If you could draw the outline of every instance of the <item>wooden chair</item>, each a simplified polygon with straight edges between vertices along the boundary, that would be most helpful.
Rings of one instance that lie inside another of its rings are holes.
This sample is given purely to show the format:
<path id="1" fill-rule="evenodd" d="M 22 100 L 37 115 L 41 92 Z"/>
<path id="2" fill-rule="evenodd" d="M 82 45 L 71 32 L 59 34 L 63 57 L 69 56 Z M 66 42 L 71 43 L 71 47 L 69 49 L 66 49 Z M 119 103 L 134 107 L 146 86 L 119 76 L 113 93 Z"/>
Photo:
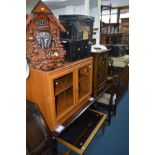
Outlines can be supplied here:
<path id="1" fill-rule="evenodd" d="M 97 105 L 102 107 L 108 110 L 108 118 L 107 116 L 108 120 L 108 125 L 110 125 L 111 121 L 111 116 L 114 115 L 115 117 L 116 113 L 116 101 L 115 86 L 113 84 L 113 82 L 112 82 L 108 84 L 110 85 L 110 86 L 108 90 L 104 93 L 103 94 L 99 99 L 98 98 L 96 102 L 97 104 Z"/>

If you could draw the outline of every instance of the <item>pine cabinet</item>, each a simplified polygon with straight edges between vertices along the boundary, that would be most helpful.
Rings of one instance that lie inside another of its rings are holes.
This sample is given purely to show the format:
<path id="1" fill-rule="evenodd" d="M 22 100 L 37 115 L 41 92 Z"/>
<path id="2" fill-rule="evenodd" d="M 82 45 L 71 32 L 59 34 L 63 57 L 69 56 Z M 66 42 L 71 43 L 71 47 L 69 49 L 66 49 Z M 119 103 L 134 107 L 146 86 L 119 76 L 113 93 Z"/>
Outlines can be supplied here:
<path id="1" fill-rule="evenodd" d="M 55 131 L 56 128 L 68 119 L 80 108 L 85 104 L 87 103 L 92 92 L 92 78 L 93 58 L 91 57 L 77 61 L 69 63 L 65 63 L 63 67 L 58 68 L 52 71 L 44 71 L 33 69 L 31 69 L 31 73 L 30 76 L 27 80 L 26 85 L 27 86 L 26 95 L 27 99 L 37 104 L 38 104 L 39 107 L 51 131 Z"/>

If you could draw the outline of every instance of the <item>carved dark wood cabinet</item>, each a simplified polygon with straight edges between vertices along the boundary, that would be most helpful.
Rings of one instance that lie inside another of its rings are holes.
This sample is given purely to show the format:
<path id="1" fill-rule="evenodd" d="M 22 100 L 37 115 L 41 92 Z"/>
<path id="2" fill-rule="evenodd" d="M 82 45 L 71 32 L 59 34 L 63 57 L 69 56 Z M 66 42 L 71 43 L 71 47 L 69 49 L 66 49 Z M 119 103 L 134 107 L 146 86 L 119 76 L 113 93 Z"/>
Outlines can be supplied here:
<path id="1" fill-rule="evenodd" d="M 108 66 L 109 54 L 109 50 L 105 51 L 93 52 L 90 54 L 94 57 L 93 68 L 93 94 L 91 94 L 95 97 L 105 88 L 106 84 L 106 80 L 108 73 Z"/>
<path id="2" fill-rule="evenodd" d="M 109 76 L 113 77 L 113 80 L 109 82 L 112 82 L 116 89 L 115 91 L 117 98 L 117 100 L 120 100 L 124 93 L 128 89 L 129 79 L 129 68 L 127 65 L 126 67 L 122 68 L 124 67 L 113 67 L 110 69 L 108 70 L 110 71 L 108 75 Z"/>
<path id="3" fill-rule="evenodd" d="M 129 67 L 125 67 L 120 74 L 116 77 L 115 82 L 116 83 L 120 82 L 119 83 L 118 87 L 119 86 L 117 89 L 117 96 L 118 100 L 122 98 L 121 97 L 125 94 L 123 93 L 128 89 L 129 79 Z"/>

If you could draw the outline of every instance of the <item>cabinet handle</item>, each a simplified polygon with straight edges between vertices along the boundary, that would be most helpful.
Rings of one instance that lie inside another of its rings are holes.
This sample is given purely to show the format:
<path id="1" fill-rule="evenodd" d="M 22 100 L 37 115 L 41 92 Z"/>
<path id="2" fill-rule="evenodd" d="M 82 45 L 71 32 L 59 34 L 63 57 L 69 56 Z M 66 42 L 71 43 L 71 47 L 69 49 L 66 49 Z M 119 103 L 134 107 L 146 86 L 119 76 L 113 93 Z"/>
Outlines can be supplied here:
<path id="1" fill-rule="evenodd" d="M 90 68 L 91 68 L 91 65 L 87 66 Z"/>
<path id="2" fill-rule="evenodd" d="M 55 85 L 59 85 L 59 82 L 55 82 Z"/>

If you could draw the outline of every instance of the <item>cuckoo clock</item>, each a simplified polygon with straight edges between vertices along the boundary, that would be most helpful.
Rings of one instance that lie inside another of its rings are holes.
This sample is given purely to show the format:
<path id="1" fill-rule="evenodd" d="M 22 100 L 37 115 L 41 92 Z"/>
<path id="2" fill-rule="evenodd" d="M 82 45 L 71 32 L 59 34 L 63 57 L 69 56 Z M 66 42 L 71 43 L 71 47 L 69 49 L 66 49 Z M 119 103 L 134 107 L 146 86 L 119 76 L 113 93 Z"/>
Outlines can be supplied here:
<path id="1" fill-rule="evenodd" d="M 53 14 L 51 10 L 41 1 L 40 0 L 31 12 L 31 14 L 27 15 L 26 24 L 26 40 L 27 38 L 26 45 L 26 54 L 27 60 L 32 67 L 37 69 L 46 70 L 51 70 L 57 67 L 62 65 L 64 61 L 64 58 L 66 51 L 64 50 L 60 40 L 60 32 L 65 32 L 66 30 L 65 29 Z"/>

